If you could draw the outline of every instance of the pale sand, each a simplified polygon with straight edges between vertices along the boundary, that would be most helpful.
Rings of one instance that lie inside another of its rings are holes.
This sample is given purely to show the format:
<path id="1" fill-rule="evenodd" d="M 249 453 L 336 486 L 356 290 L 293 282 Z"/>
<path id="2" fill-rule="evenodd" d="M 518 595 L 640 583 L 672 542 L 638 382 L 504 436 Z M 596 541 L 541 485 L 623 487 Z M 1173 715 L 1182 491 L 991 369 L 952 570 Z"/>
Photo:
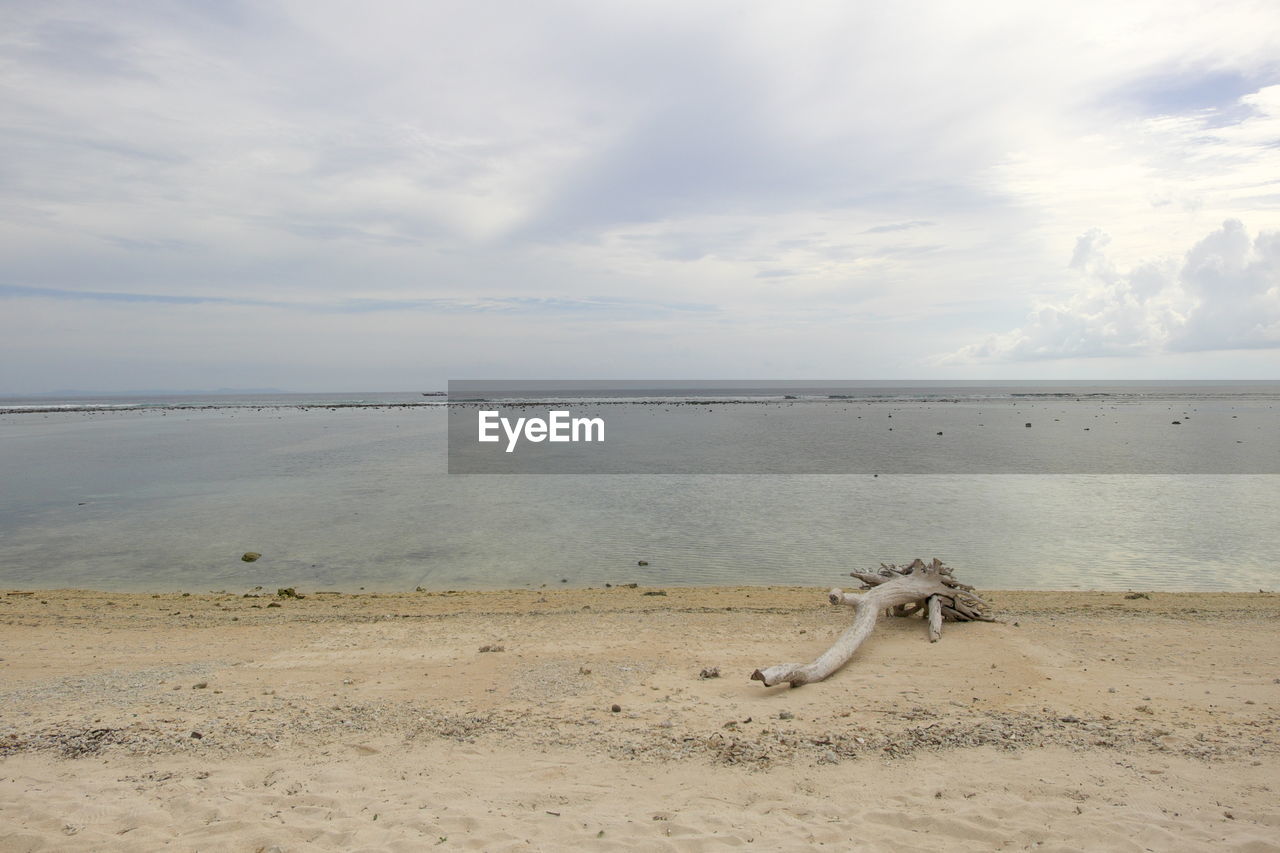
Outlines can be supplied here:
<path id="1" fill-rule="evenodd" d="M 1003 623 L 947 625 L 941 643 L 930 644 L 919 619 L 886 619 L 848 667 L 820 685 L 767 689 L 747 677 L 758 666 L 812 658 L 848 623 L 851 613 L 826 604 L 823 589 L 730 589 L 614 589 L 343 596 L 315 594 L 268 609 L 274 597 L 135 595 L 66 591 L 0 596 L 0 850 L 559 850 L 871 849 L 1280 850 L 1280 594 L 1161 594 L 1130 601 L 1121 593 L 988 593 Z M 698 678 L 714 665 L 723 677 Z"/>

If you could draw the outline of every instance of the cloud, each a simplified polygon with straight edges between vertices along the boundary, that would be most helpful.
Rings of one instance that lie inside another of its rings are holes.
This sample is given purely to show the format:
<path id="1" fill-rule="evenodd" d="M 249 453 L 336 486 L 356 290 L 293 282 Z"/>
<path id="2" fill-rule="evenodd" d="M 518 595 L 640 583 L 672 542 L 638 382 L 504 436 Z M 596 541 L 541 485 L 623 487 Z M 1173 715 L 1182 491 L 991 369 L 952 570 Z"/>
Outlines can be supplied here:
<path id="1" fill-rule="evenodd" d="M 1077 1 L 1068 17 L 1052 5 L 1005 2 L 803 5 L 734 0 L 501 4 L 384 0 L 358 15 L 339 0 L 148 2 L 137 0 L 0 3 L 0 248 L 7 282 L 39 293 L 8 292 L 0 313 L 0 366 L 27 387 L 78 387 L 65 353 L 127 314 L 134 332 L 93 338 L 94 363 L 142 372 L 177 362 L 174 346 L 236 338 L 251 318 L 289 339 L 290 383 L 310 369 L 321 386 L 351 359 L 324 336 L 399 324 L 404 336 L 379 336 L 387 360 L 440 358 L 413 342 L 417 328 L 446 319 L 450 358 L 479 370 L 510 363 L 551 376 L 561 364 L 671 366 L 707 376 L 726 366 L 756 374 L 784 370 L 920 375 L 932 357 L 1021 322 L 1032 283 L 1077 349 L 1152 354 L 1154 372 L 1173 354 L 1212 340 L 1268 340 L 1204 291 L 1225 286 L 1208 259 L 1186 275 L 1134 259 L 1178 256 L 1220 221 L 1236 218 L 1265 233 L 1280 227 L 1280 85 L 1280 19 L 1254 0 Z M 1068 288 L 1084 281 L 1141 320 L 1069 304 Z M 571 358 L 577 323 L 615 355 Z M 1078 236 L 1095 223 L 1106 228 L 1080 245 L 1075 268 L 1064 265 Z M 11 343 L 40 323 L 18 370 Z M 369 385 L 386 383 L 377 363 L 361 355 Z M 136 375 L 123 386 L 195 384 Z M 1096 316 L 1123 331 L 1108 336 L 1080 318 Z M 262 385 L 250 369 L 218 385 Z M 171 323 L 195 331 L 156 338 Z"/>
<path id="2" fill-rule="evenodd" d="M 866 234 L 885 233 L 900 231 L 929 226 L 935 224 L 931 221 L 923 220 L 914 220 L 912 221 L 886 224 L 880 225 L 865 229 L 862 233 Z"/>
<path id="3" fill-rule="evenodd" d="M 1135 79 L 1114 91 L 1107 93 L 1105 101 L 1131 107 L 1150 116 L 1175 115 L 1210 109 L 1231 109 L 1241 98 L 1257 91 L 1269 82 L 1264 76 L 1249 76 L 1235 69 L 1195 69 L 1182 67 Z"/>
<path id="4" fill-rule="evenodd" d="M 1280 232 L 1261 233 L 1251 242 L 1240 221 L 1228 220 L 1222 229 L 1206 236 L 1188 254 L 1179 279 L 1184 291 L 1196 301 L 1183 326 L 1171 337 L 1170 346 L 1174 350 L 1191 351 L 1280 347 Z"/>
<path id="5" fill-rule="evenodd" d="M 410 299 L 352 298 L 323 301 L 315 300 L 279 301 L 206 295 L 172 295 L 153 293 L 106 291 L 80 291 L 0 284 L 0 299 L 33 299 L 58 301 L 178 305 L 218 305 L 329 313 L 358 313 L 416 311 L 438 314 L 587 315 L 661 316 L 682 313 L 714 313 L 718 308 L 709 304 L 600 297 L 587 299 L 569 299 L 550 297 L 491 297 Z"/>
<path id="6" fill-rule="evenodd" d="M 1105 254 L 1111 239 L 1095 228 L 1080 237 L 1069 265 L 1082 278 L 1079 290 L 1064 302 L 1042 304 L 1033 309 L 1023 326 L 964 347 L 946 358 L 951 363 L 1135 356 L 1163 353 L 1280 348 L 1280 232 L 1263 232 L 1252 240 L 1239 220 L 1228 220 L 1189 249 L 1180 263 L 1170 260 L 1143 263 L 1123 272 Z"/>

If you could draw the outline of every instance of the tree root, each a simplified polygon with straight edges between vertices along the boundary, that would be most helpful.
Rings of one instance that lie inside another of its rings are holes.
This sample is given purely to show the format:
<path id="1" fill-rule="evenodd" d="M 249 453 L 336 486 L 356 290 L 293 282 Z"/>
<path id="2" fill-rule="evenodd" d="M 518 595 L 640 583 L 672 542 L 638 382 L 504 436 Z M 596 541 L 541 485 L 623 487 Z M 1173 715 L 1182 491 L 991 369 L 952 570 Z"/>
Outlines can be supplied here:
<path id="1" fill-rule="evenodd" d="M 838 588 L 830 590 L 828 597 L 832 604 L 855 607 L 854 623 L 840 635 L 830 648 L 810 664 L 783 664 L 755 670 L 750 678 L 771 686 L 787 682 L 793 687 L 823 680 L 843 666 L 872 631 L 881 612 L 897 616 L 926 615 L 930 642 L 940 639 L 943 621 L 995 621 L 983 610 L 987 605 L 974 591 L 973 587 L 958 582 L 952 576 L 952 570 L 935 558 L 929 565 L 918 559 L 907 566 L 883 565 L 877 573 L 852 572 L 851 576 L 863 581 L 864 594 L 847 593 Z"/>

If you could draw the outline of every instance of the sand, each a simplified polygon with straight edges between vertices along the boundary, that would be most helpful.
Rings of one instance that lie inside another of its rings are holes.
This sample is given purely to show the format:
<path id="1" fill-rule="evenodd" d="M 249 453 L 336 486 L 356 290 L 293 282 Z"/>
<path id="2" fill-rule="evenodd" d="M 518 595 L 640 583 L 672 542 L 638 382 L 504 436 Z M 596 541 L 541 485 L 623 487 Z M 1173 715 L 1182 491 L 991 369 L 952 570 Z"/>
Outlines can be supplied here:
<path id="1" fill-rule="evenodd" d="M 814 657 L 849 622 L 850 611 L 826 605 L 824 589 L 773 588 L 616 588 L 343 596 L 304 590 L 305 599 L 233 594 L 114 594 L 68 590 L 0 594 L 0 850 L 808 850 L 813 849 L 1280 850 L 1280 594 L 1194 593 L 987 593 L 1002 622 L 947 625 L 941 643 L 929 644 L 920 619 L 885 619 L 850 664 L 823 684 L 769 689 L 747 678 L 755 667 Z"/>

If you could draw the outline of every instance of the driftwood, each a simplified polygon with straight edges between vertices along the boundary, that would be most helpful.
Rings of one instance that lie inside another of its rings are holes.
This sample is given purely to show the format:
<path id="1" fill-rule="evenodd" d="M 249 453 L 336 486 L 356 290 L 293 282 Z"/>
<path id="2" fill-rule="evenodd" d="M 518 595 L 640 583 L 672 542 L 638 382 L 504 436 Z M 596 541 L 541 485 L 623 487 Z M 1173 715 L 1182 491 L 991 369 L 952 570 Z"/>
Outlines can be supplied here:
<path id="1" fill-rule="evenodd" d="M 830 648 L 810 664 L 783 664 L 756 670 L 751 677 L 770 687 L 787 681 L 792 687 L 825 679 L 846 663 L 872 631 L 881 613 L 904 617 L 920 613 L 926 616 L 930 641 L 940 639 L 943 621 L 995 621 L 983 611 L 987 603 L 974 593 L 973 587 L 958 582 L 952 576 L 952 570 L 935 558 L 929 565 L 917 559 L 908 566 L 884 565 L 875 573 L 851 572 L 851 576 L 863 582 L 864 594 L 847 593 L 837 588 L 830 591 L 828 598 L 832 604 L 852 606 L 856 610 L 853 623 Z"/>

